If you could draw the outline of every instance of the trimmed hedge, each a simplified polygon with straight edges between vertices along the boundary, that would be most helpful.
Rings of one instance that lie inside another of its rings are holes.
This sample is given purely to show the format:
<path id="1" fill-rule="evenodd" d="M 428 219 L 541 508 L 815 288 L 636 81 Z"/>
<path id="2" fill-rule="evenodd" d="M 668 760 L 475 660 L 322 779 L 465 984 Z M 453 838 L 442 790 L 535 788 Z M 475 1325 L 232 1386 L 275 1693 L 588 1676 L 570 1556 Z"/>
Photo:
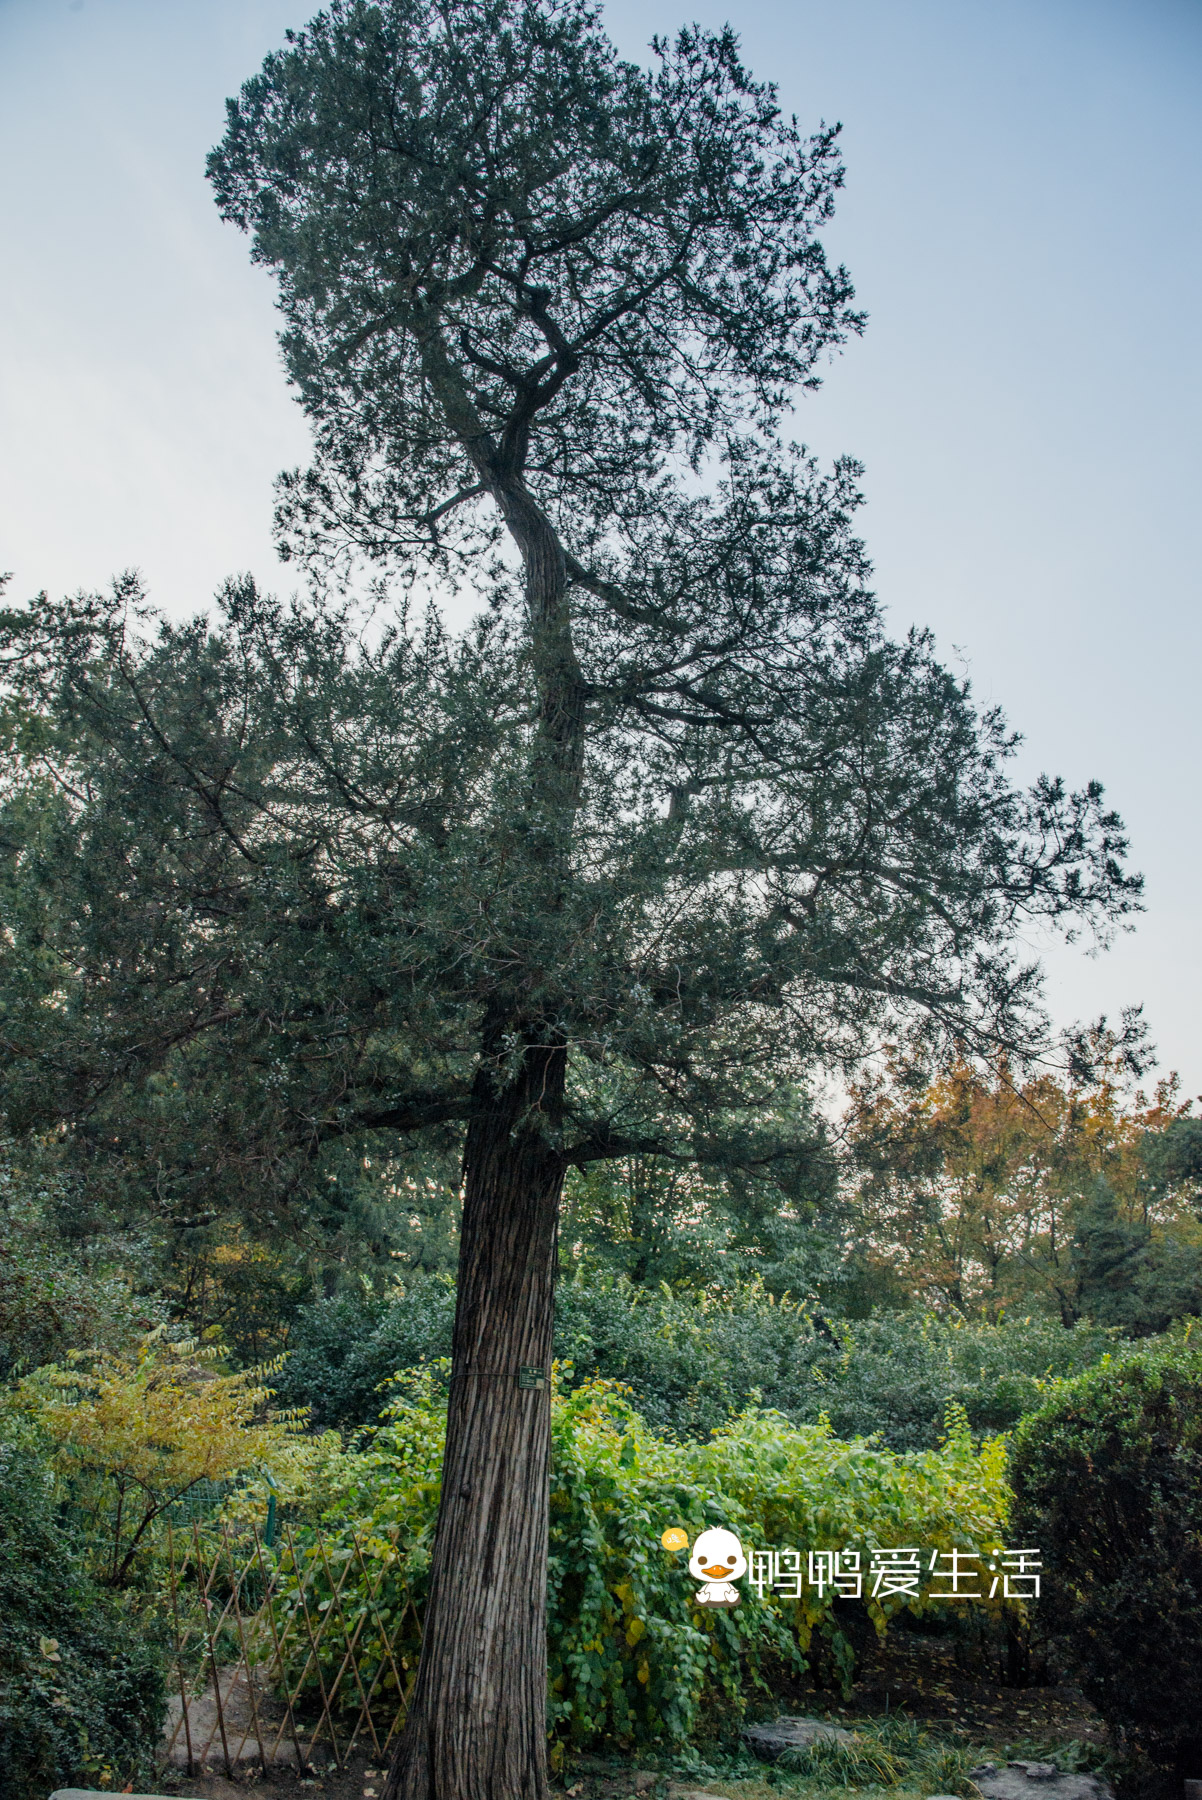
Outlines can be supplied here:
<path id="1" fill-rule="evenodd" d="M 1126 1747 L 1181 1777 L 1202 1777 L 1202 1349 L 1187 1337 L 1108 1362 L 1064 1384 L 1044 1406 L 1023 1421 L 1014 1438 L 1012 1476 L 1017 1499 L 1011 1539 L 1040 1546 L 1049 1569 L 1046 1616 L 1078 1664 L 1084 1691 Z"/>

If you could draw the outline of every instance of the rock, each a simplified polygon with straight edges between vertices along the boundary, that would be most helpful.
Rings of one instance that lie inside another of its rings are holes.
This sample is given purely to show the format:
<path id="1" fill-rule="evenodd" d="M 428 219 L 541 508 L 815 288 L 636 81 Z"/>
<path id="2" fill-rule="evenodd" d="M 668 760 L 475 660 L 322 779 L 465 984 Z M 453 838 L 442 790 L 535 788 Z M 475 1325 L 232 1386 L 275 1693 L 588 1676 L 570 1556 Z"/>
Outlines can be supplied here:
<path id="1" fill-rule="evenodd" d="M 1034 1800 L 1033 1789 L 1036 1783 L 1039 1800 L 1113 1800 L 1112 1789 L 1097 1775 L 1061 1772 L 1051 1763 L 1017 1761 L 1000 1768 L 994 1764 L 984 1764 L 970 1771 L 969 1777 L 986 1800 Z"/>
<path id="2" fill-rule="evenodd" d="M 852 1733 L 827 1721 L 810 1717 L 784 1716 L 775 1720 L 747 1726 L 740 1735 L 754 1754 L 762 1760 L 775 1762 L 786 1749 L 805 1749 L 817 1742 L 853 1743 L 854 1737 Z"/>

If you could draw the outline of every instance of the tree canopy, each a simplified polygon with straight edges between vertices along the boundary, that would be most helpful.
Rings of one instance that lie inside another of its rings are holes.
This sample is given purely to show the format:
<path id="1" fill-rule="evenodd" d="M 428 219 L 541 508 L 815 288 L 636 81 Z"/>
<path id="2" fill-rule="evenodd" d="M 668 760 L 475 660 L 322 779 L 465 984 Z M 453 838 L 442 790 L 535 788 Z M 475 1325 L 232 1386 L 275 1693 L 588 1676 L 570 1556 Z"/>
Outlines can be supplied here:
<path id="1" fill-rule="evenodd" d="M 135 588 L 7 616 L 11 679 L 34 718 L 20 739 L 31 781 L 9 790 L 15 883 L 37 876 L 13 915 L 39 953 L 9 1014 L 18 1116 L 88 1112 L 119 1078 L 150 1073 L 203 1039 L 247 1074 L 222 1102 L 233 1141 L 314 1141 L 352 1126 L 410 1129 L 466 1118 L 479 1019 L 494 1009 L 550 1020 L 571 1048 L 571 1097 L 560 1140 L 569 1163 L 645 1148 L 696 1157 L 734 1141 L 754 1161 L 757 1116 L 820 1063 L 851 1065 L 886 1020 L 931 1019 L 966 1043 L 1029 1050 L 1041 1036 L 1034 967 L 1011 959 L 1016 934 L 1035 918 L 1104 932 L 1137 904 L 1120 825 L 1094 784 L 1015 789 L 1006 771 L 1015 738 L 939 664 L 929 637 L 887 640 L 854 528 L 856 468 L 821 469 L 777 438 L 786 398 L 859 323 L 846 272 L 829 268 L 817 237 L 842 178 L 833 128 L 806 139 L 741 65 L 733 35 L 692 30 L 657 46 L 650 74 L 619 60 L 587 5 L 333 5 L 244 87 L 210 167 L 222 211 L 254 232 L 254 256 L 278 272 L 288 371 L 316 428 L 316 462 L 281 487 L 285 542 L 309 556 L 362 547 L 403 581 L 469 580 L 487 603 L 475 628 L 454 640 L 419 610 L 364 633 L 349 610 L 268 601 L 246 580 L 228 586 L 215 619 L 181 626 L 144 620 Z M 510 556 L 483 554 L 506 527 L 524 558 L 545 525 L 562 568 L 535 605 Z"/>

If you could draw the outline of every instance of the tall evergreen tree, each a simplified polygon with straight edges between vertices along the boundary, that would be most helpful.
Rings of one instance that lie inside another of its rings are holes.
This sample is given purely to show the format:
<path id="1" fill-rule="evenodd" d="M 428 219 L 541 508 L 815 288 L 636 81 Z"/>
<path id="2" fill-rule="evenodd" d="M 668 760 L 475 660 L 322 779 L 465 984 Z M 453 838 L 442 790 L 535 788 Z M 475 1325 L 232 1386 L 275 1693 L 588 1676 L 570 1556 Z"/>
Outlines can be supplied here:
<path id="1" fill-rule="evenodd" d="M 818 240 L 842 177 L 833 129 L 806 139 L 741 65 L 733 35 L 693 29 L 655 47 L 650 72 L 620 61 L 583 0 L 337 0 L 243 87 L 210 168 L 220 206 L 278 278 L 287 368 L 316 433 L 314 466 L 281 482 L 281 543 L 317 571 L 366 554 L 418 591 L 458 583 L 484 602 L 478 625 L 453 641 L 430 622 L 359 634 L 349 611 L 269 604 L 248 583 L 229 589 L 217 624 L 135 630 L 127 600 L 39 608 L 10 622 L 43 723 L 28 752 L 67 782 L 53 878 L 75 894 L 39 923 L 43 993 L 23 988 L 17 1059 L 79 1110 L 195 1047 L 237 1069 L 240 1131 L 463 1130 L 463 1216 L 447 1450 L 421 1667 L 386 1797 L 507 1800 L 546 1792 L 544 1619 L 549 1395 L 531 1374 L 549 1364 L 559 1195 L 567 1168 L 634 1154 L 723 1169 L 791 1170 L 814 1134 L 785 1128 L 816 1068 L 851 1065 L 880 1030 L 930 1029 L 1022 1056 L 1041 1039 L 1037 972 L 1012 960 L 1013 938 L 1033 918 L 1105 930 L 1137 902 L 1119 824 L 1097 788 L 1015 790 L 1005 770 L 1013 739 L 937 662 L 928 638 L 885 639 L 852 527 L 858 471 L 848 462 L 825 474 L 779 437 L 789 399 L 862 321 Z"/>

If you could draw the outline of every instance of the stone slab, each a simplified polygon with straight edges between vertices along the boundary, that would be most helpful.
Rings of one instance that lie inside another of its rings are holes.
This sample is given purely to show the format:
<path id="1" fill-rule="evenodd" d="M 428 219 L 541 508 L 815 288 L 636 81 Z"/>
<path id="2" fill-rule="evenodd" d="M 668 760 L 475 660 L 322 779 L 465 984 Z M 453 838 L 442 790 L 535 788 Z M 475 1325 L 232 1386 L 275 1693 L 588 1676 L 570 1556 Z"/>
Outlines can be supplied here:
<path id="1" fill-rule="evenodd" d="M 1029 1761 L 1014 1761 L 1004 1765 L 984 1764 L 970 1771 L 969 1776 L 986 1800 L 1113 1800 L 1112 1790 L 1102 1778 L 1094 1774 L 1060 1772 L 1053 1764 Z"/>
<path id="2" fill-rule="evenodd" d="M 785 1750 L 808 1748 L 818 1742 L 853 1743 L 854 1734 L 825 1720 L 802 1716 L 784 1716 L 774 1720 L 746 1726 L 740 1734 L 755 1756 L 774 1763 Z"/>

